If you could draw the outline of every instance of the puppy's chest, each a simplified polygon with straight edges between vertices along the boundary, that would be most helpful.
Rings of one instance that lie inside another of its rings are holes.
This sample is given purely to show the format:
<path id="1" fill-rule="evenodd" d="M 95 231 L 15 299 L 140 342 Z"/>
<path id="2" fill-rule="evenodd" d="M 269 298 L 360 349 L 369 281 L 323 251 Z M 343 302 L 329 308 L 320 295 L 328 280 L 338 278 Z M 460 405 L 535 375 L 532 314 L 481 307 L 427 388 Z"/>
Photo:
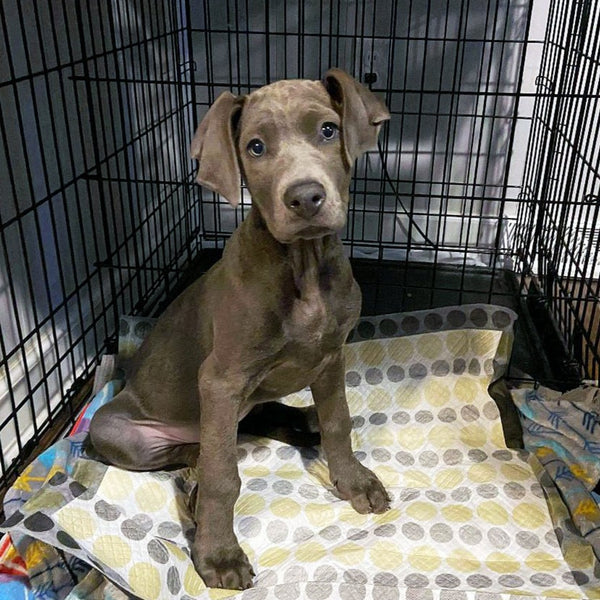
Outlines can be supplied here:
<path id="1" fill-rule="evenodd" d="M 327 282 L 326 286 L 318 278 L 302 281 L 302 286 L 298 288 L 288 316 L 284 323 L 284 334 L 288 343 L 309 347 L 315 350 L 320 349 L 327 351 L 332 348 L 339 347 L 344 341 L 355 320 L 355 305 L 358 304 L 353 297 L 349 297 L 348 290 L 337 282 Z"/>
<path id="2" fill-rule="evenodd" d="M 290 246 L 288 256 L 288 265 L 287 284 L 284 288 L 284 306 L 283 331 L 287 348 L 294 354 L 313 355 L 315 359 L 342 345 L 357 317 L 360 306 L 360 293 L 352 277 L 349 266 L 341 254 L 341 245 L 334 240 L 316 239 L 318 240 L 304 240 Z"/>
<path id="3" fill-rule="evenodd" d="M 298 299 L 294 301 L 289 318 L 284 325 L 284 333 L 287 341 L 311 345 L 317 345 L 331 341 L 330 338 L 334 337 L 339 326 L 334 307 L 323 297 L 312 297 L 308 299 Z"/>

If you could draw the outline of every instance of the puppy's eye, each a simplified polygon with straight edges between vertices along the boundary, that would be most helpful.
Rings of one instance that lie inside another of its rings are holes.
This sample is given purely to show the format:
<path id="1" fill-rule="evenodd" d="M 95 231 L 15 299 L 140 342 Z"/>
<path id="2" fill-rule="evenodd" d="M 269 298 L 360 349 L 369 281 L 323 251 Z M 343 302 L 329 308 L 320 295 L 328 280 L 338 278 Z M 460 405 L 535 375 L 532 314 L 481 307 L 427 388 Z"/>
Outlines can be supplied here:
<path id="1" fill-rule="evenodd" d="M 338 126 L 334 123 L 330 122 L 326 122 L 321 125 L 321 134 L 324 139 L 329 140 L 336 138 L 339 132 Z"/>
<path id="2" fill-rule="evenodd" d="M 259 157 L 264 154 L 266 149 L 264 144 L 261 140 L 257 139 L 252 139 L 247 146 L 247 150 L 251 155 L 255 157 Z"/>

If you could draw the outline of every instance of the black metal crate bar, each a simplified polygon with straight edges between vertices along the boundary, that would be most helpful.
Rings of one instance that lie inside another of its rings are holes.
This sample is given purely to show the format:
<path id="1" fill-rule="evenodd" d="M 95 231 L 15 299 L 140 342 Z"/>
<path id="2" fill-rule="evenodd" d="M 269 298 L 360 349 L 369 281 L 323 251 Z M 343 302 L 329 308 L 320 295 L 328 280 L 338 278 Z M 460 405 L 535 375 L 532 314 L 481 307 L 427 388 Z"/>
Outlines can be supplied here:
<path id="1" fill-rule="evenodd" d="M 11 482 L 27 457 L 52 441 L 75 416 L 101 354 L 113 351 L 120 314 L 151 311 L 181 277 L 181 268 L 197 250 L 199 217 L 190 188 L 192 165 L 187 153 L 193 119 L 192 61 L 189 45 L 189 17 L 185 3 L 136 2 L 76 3 L 60 0 L 44 3 L 26 0 L 4 2 L 0 17 L 0 230 L 2 290 L 0 294 L 1 351 L 0 366 L 0 465 L 2 486 Z"/>
<path id="2" fill-rule="evenodd" d="M 246 189 L 239 209 L 194 184 L 194 166 L 187 153 L 195 126 L 221 91 L 244 94 L 279 78 L 320 78 L 330 66 L 342 67 L 382 97 L 393 115 L 380 136 L 380 147 L 358 161 L 352 184 L 348 223 L 343 237 L 363 291 L 365 313 L 377 313 L 478 301 L 505 304 L 521 312 L 520 329 L 552 333 L 535 340 L 539 348 L 562 350 L 549 366 L 593 379 L 600 378 L 599 253 L 600 8 L 592 0 L 550 0 L 546 16 L 531 0 L 320 0 L 280 2 L 269 0 L 87 2 L 4 0 L 0 16 L 0 482 L 5 488 L 32 453 L 53 441 L 76 416 L 100 355 L 114 351 L 119 319 L 122 314 L 156 314 L 190 277 L 210 266 L 250 206 Z M 533 33 L 540 18 L 547 22 L 545 33 Z"/>
<path id="3" fill-rule="evenodd" d="M 349 218 L 344 237 L 363 291 L 365 312 L 372 313 L 479 301 L 496 302 L 519 308 L 519 295 L 512 278 L 514 232 L 517 228 L 520 183 L 509 178 L 510 157 L 518 120 L 530 120 L 517 112 L 521 96 L 529 93 L 521 86 L 531 15 L 531 3 L 520 0 L 479 3 L 464 1 L 399 1 L 386 0 L 347 2 L 248 2 L 233 0 L 223 3 L 206 2 L 191 16 L 192 44 L 198 67 L 194 83 L 200 116 L 224 89 L 244 94 L 268 82 L 284 78 L 320 78 L 330 65 L 342 67 L 384 98 L 393 117 L 382 133 L 380 151 L 369 152 L 357 165 L 352 185 Z M 205 248 L 222 245 L 248 209 L 248 201 L 235 211 L 213 194 L 202 193 L 202 232 Z"/>
<path id="4" fill-rule="evenodd" d="M 552 2 L 548 21 L 540 74 L 537 79 L 537 94 L 529 142 L 527 167 L 524 173 L 522 199 L 517 220 L 519 227 L 515 251 L 520 260 L 521 290 L 543 314 L 549 313 L 566 351 L 576 364 L 582 366 L 586 377 L 597 381 L 600 377 L 600 242 L 599 238 L 600 180 L 600 101 L 600 8 L 596 2 Z"/>

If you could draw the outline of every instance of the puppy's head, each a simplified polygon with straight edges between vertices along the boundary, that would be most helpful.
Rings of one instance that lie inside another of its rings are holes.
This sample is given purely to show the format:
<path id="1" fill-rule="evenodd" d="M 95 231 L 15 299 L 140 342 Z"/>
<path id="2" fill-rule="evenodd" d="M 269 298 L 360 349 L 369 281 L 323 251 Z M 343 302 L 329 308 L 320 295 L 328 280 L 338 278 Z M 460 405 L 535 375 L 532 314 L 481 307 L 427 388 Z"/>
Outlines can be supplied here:
<path id="1" fill-rule="evenodd" d="M 235 207 L 240 201 L 240 173 L 244 177 L 254 203 L 260 212 L 271 234 L 282 243 L 322 236 L 341 229 L 346 220 L 351 172 L 354 161 L 365 151 L 375 146 L 381 124 L 391 116 L 379 99 L 343 71 L 333 69 L 327 72 L 322 82 L 305 80 L 285 80 L 261 88 L 246 96 L 238 97 L 226 92 L 216 100 L 199 126 L 191 146 L 192 157 L 199 160 L 198 182 L 221 194 Z"/>

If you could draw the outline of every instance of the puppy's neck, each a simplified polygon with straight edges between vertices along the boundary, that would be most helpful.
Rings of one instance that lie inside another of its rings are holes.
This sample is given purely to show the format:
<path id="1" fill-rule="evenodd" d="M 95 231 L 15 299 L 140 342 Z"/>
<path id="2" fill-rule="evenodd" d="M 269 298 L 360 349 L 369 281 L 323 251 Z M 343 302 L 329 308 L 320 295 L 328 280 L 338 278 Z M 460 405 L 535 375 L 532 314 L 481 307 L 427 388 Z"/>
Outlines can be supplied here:
<path id="1" fill-rule="evenodd" d="M 252 244 L 256 249 L 260 247 L 263 260 L 261 269 L 264 270 L 266 264 L 270 264 L 271 269 L 277 269 L 276 265 L 283 266 L 285 272 L 291 269 L 296 297 L 303 300 L 315 299 L 324 289 L 329 287 L 331 273 L 327 266 L 329 262 L 328 258 L 336 249 L 336 245 L 340 244 L 338 236 L 334 234 L 312 239 L 300 239 L 290 243 L 281 243 L 273 237 L 258 210 L 254 206 L 250 211 L 244 225 L 248 228 L 245 232 L 246 242 Z"/>
<path id="2" fill-rule="evenodd" d="M 322 270 L 325 260 L 328 240 L 327 237 L 304 240 L 298 240 L 290 244 L 286 245 L 288 261 L 292 271 L 296 293 L 299 298 L 307 300 L 321 293 L 321 287 L 320 283 Z"/>

